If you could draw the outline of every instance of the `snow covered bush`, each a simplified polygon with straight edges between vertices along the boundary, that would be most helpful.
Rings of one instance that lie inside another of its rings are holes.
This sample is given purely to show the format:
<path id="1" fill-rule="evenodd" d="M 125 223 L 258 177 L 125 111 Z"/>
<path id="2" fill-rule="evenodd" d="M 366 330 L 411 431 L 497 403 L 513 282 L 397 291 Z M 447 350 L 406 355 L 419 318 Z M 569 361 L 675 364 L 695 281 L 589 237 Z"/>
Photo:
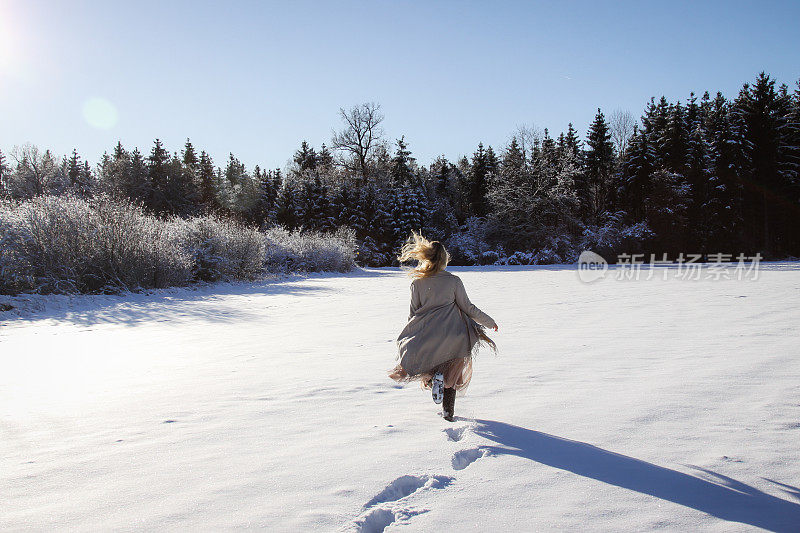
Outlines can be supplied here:
<path id="1" fill-rule="evenodd" d="M 505 264 L 514 266 L 521 265 L 527 265 L 532 264 L 533 257 L 530 252 L 516 251 L 505 259 Z"/>
<path id="2" fill-rule="evenodd" d="M 179 218 L 163 219 L 147 214 L 141 206 L 104 194 L 87 199 L 70 195 L 58 196 L 39 196 L 18 203 L 0 201 L 0 293 L 36 292 L 43 293 L 93 293 L 184 285 L 193 281 L 242 280 L 256 279 L 265 272 L 347 271 L 354 267 L 356 244 L 354 231 L 344 228 L 332 233 L 301 231 L 290 232 L 281 228 L 274 228 L 263 233 L 254 228 L 214 216 L 203 216 L 185 220 Z"/>
<path id="3" fill-rule="evenodd" d="M 582 250 L 589 250 L 599 254 L 610 262 L 614 262 L 619 253 L 635 253 L 640 251 L 655 235 L 645 221 L 626 226 L 620 222 L 619 217 L 612 217 L 604 226 L 588 226 L 584 229 L 581 244 Z"/>
<path id="4" fill-rule="evenodd" d="M 477 217 L 470 217 L 457 233 L 452 234 L 446 243 L 447 250 L 451 257 L 451 264 L 458 265 L 471 265 L 482 264 L 483 253 L 488 251 L 492 248 L 487 242 L 487 236 L 490 230 L 490 224 L 484 219 Z"/>
<path id="5" fill-rule="evenodd" d="M 16 293 L 15 287 L 17 284 L 13 275 L 14 265 L 13 256 L 11 252 L 13 244 L 17 238 L 17 228 L 12 222 L 11 216 L 14 205 L 11 201 L 0 199 L 0 294 Z"/>
<path id="6" fill-rule="evenodd" d="M 364 266 L 375 267 L 390 265 L 396 260 L 395 255 L 391 249 L 391 245 L 384 243 L 377 243 L 369 234 L 357 248 L 355 260 L 357 264 Z"/>
<path id="7" fill-rule="evenodd" d="M 534 253 L 531 260 L 531 264 L 540 265 L 555 264 L 563 262 L 560 255 L 553 249 L 548 247 L 549 248 L 544 248 Z"/>
<path id="8" fill-rule="evenodd" d="M 481 265 L 492 265 L 497 263 L 500 259 L 500 255 L 497 251 L 491 250 L 487 250 L 482 253 L 481 258 Z"/>
<path id="9" fill-rule="evenodd" d="M 547 238 L 545 242 L 534 252 L 530 253 L 530 264 L 543 265 L 576 262 L 581 250 L 579 250 L 573 238 L 565 234 L 556 234 Z"/>
<path id="10" fill-rule="evenodd" d="M 355 254 L 357 246 L 355 234 L 350 228 L 340 228 L 332 233 L 299 230 L 291 231 L 279 226 L 266 230 L 266 243 L 265 266 L 269 272 L 350 271 L 355 265 Z"/>
<path id="11" fill-rule="evenodd" d="M 192 259 L 192 280 L 211 282 L 221 280 L 227 281 L 255 279 L 264 272 L 264 259 L 266 251 L 266 241 L 264 235 L 255 228 L 244 226 L 231 220 L 222 219 L 216 216 L 206 215 L 185 220 L 177 219 L 173 222 L 179 233 L 181 246 Z"/>
<path id="12" fill-rule="evenodd" d="M 139 287 L 162 287 L 184 284 L 190 277 L 190 262 L 170 234 L 168 224 L 145 214 L 140 206 L 103 195 L 87 200 L 68 195 L 64 196 L 39 196 L 2 210 L 3 226 L 9 226 L 2 243 L 2 287 L 10 291 L 34 291 L 42 293 L 87 292 L 108 292 Z"/>

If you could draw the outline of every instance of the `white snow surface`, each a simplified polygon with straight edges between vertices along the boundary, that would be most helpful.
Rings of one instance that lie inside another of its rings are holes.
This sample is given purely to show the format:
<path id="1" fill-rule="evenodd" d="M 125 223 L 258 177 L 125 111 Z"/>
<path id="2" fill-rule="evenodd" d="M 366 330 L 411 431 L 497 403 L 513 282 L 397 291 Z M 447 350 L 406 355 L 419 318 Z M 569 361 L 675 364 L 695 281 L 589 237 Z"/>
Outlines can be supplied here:
<path id="1" fill-rule="evenodd" d="M 160 531 L 164 530 L 385 531 L 800 531 L 800 263 L 763 264 L 757 280 L 605 279 L 589 284 L 580 282 L 574 266 L 451 268 L 464 282 L 472 301 L 498 321 L 498 356 L 486 352 L 476 359 L 473 384 L 456 402 L 456 423 L 442 420 L 428 393 L 415 384 L 399 386 L 385 376 L 396 360 L 395 340 L 408 315 L 409 279 L 397 269 L 362 269 L 346 274 L 320 274 L 254 283 L 222 284 L 113 296 L 4 298 L 24 311 L 0 313 L 0 531 Z"/>

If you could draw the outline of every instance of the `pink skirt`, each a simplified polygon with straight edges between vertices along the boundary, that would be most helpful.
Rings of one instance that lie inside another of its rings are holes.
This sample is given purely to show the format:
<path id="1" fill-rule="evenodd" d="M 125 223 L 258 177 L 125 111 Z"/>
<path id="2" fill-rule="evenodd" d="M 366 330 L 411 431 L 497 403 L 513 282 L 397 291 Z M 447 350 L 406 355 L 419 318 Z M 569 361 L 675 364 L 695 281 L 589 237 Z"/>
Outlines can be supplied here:
<path id="1" fill-rule="evenodd" d="M 442 372 L 444 379 L 444 384 L 446 388 L 454 388 L 459 391 L 465 390 L 470 383 L 473 371 L 472 357 L 470 356 L 451 359 L 435 367 L 429 371 L 414 375 L 410 375 L 398 364 L 394 369 L 389 372 L 389 377 L 398 382 L 408 382 L 418 380 L 421 382 L 421 387 L 425 389 L 430 389 L 433 375 L 437 372 Z"/>

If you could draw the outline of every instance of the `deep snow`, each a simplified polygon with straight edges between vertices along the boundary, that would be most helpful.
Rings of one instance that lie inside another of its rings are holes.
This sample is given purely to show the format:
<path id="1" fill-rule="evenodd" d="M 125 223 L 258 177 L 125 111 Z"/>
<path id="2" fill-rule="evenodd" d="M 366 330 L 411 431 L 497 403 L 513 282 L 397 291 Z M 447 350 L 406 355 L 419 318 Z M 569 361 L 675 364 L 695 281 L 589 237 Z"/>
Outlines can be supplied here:
<path id="1" fill-rule="evenodd" d="M 260 283 L 223 284 L 118 296 L 4 298 L 31 311 L 0 313 L 0 530 L 226 530 L 246 527 L 279 531 L 392 530 L 540 531 L 561 530 L 800 531 L 800 263 L 763 264 L 757 280 L 606 279 L 589 284 L 580 282 L 574 267 L 513 267 L 451 268 L 463 279 L 471 300 L 498 321 L 498 357 L 485 352 L 476 362 L 473 383 L 465 396 L 456 399 L 456 423 L 442 421 L 428 393 L 413 385 L 400 387 L 384 376 L 395 363 L 395 339 L 408 314 L 408 279 L 396 269 L 373 269 Z"/>

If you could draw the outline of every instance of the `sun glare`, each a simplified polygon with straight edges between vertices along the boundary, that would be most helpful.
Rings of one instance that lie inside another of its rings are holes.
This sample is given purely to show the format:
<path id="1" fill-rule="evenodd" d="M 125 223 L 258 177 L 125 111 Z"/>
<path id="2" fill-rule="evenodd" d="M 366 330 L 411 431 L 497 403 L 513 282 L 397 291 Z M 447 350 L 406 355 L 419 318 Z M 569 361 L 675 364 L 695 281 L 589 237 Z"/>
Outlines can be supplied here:
<path id="1" fill-rule="evenodd" d="M 91 98 L 84 102 L 83 107 L 83 116 L 87 123 L 93 127 L 104 130 L 112 128 L 117 124 L 118 118 L 118 114 L 114 105 L 106 99 L 96 97 Z"/>

